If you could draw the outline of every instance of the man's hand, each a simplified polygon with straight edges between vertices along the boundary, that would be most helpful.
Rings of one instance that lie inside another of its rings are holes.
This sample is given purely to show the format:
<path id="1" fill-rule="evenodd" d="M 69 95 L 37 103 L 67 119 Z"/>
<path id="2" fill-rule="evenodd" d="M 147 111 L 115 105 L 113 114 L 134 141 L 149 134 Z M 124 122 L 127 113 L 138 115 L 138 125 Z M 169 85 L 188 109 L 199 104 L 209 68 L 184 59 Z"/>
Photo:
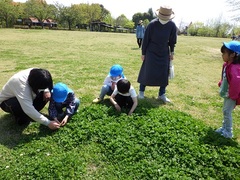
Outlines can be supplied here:
<path id="1" fill-rule="evenodd" d="M 55 130 L 60 128 L 60 124 L 55 121 L 51 121 L 48 126 L 50 129 Z"/>

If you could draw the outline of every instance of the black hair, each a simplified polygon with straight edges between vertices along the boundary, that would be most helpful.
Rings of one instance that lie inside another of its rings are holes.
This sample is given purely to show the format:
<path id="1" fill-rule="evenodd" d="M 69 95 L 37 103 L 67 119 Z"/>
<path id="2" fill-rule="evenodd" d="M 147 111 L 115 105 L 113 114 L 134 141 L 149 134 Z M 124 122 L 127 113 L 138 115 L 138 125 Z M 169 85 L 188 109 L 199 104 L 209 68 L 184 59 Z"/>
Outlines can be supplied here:
<path id="1" fill-rule="evenodd" d="M 222 45 L 221 49 L 221 53 L 224 53 L 225 52 L 229 55 L 235 53 L 235 55 L 233 59 L 233 64 L 240 64 L 240 54 L 237 53 L 229 49 L 224 45 Z"/>
<path id="2" fill-rule="evenodd" d="M 49 71 L 45 69 L 37 68 L 33 68 L 30 72 L 30 73 L 28 77 L 28 82 L 30 86 L 35 94 L 38 94 L 38 89 L 44 89 L 49 88 L 50 92 L 53 88 L 53 84 L 52 77 Z"/>
<path id="3" fill-rule="evenodd" d="M 117 83 L 117 88 L 120 93 L 124 94 L 128 92 L 129 92 L 130 86 L 131 88 L 131 83 L 126 79 L 120 79 Z"/>

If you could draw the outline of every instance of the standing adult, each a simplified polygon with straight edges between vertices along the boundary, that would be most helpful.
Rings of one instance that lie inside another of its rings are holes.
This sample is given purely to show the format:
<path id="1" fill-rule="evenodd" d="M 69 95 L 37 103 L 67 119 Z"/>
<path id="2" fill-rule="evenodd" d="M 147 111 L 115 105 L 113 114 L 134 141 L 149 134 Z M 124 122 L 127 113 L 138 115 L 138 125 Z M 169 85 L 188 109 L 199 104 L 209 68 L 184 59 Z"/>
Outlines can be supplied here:
<path id="1" fill-rule="evenodd" d="M 47 102 L 50 100 L 51 94 L 50 92 L 53 87 L 53 83 L 51 75 L 49 71 L 44 69 L 36 68 L 30 68 L 21 71 L 12 76 L 8 81 L 3 87 L 0 93 L 0 106 L 2 110 L 11 114 L 14 115 L 16 121 L 19 125 L 28 124 L 33 120 L 47 126 L 51 129 L 57 129 L 60 127 L 59 123 L 50 120 L 39 112 L 39 111 L 43 109 Z"/>
<path id="2" fill-rule="evenodd" d="M 136 33 L 137 43 L 140 49 L 140 46 L 141 48 L 143 37 L 144 39 L 145 28 L 143 24 L 143 22 L 144 21 L 140 20 L 136 28 Z"/>
<path id="3" fill-rule="evenodd" d="M 171 7 L 166 6 L 162 6 L 156 11 L 157 18 L 151 21 L 147 27 L 144 36 L 142 47 L 142 54 L 141 58 L 143 62 L 139 74 L 138 79 L 138 83 L 140 83 L 139 94 L 139 98 L 144 98 L 144 93 L 146 86 L 160 86 L 158 95 L 158 99 L 162 100 L 165 104 L 166 103 L 171 101 L 165 95 L 168 82 L 169 70 L 170 60 L 173 60 L 174 52 L 174 48 L 177 41 L 177 28 L 175 24 L 172 20 L 175 16 L 173 11 Z"/>

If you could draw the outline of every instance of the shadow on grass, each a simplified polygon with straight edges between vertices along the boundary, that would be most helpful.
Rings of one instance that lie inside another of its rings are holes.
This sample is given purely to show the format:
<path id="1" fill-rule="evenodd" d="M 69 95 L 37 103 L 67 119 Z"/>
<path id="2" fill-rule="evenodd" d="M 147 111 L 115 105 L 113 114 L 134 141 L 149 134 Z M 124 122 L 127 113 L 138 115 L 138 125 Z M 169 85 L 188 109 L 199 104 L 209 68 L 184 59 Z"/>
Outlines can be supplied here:
<path id="1" fill-rule="evenodd" d="M 141 48 L 135 47 L 133 48 L 130 49 L 132 50 L 141 50 Z"/>
<path id="2" fill-rule="evenodd" d="M 220 147 L 225 146 L 238 147 L 239 145 L 235 140 L 234 138 L 230 139 L 231 138 L 225 138 L 219 134 L 215 132 L 216 131 L 212 128 L 209 128 L 207 132 L 206 136 L 205 136 L 202 138 L 200 140 L 201 143 L 207 144 Z"/>
<path id="3" fill-rule="evenodd" d="M 40 125 L 38 130 L 37 132 L 34 126 L 34 130 L 29 127 L 29 126 L 37 124 L 39 123 L 31 122 L 35 124 L 25 125 L 23 125 L 19 126 L 15 121 L 14 117 L 13 116 L 9 114 L 6 114 L 0 117 L 0 125 L 1 123 L 0 130 L 0 144 L 3 145 L 8 148 L 11 149 L 23 143 L 25 143 L 29 142 L 34 139 L 38 139 L 39 138 L 50 134 L 54 132 L 47 127 L 43 125 Z M 24 132 L 27 128 L 27 132 L 25 134 Z"/>

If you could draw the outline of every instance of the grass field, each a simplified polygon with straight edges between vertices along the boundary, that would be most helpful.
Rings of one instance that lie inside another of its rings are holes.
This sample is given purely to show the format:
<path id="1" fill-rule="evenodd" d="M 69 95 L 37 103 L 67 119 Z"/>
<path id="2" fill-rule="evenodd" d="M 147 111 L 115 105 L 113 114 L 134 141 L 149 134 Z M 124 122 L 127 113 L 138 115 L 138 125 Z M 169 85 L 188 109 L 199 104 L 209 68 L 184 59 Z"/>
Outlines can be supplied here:
<path id="1" fill-rule="evenodd" d="M 222 117 L 222 100 L 219 96 L 217 84 L 221 75 L 222 60 L 220 50 L 222 43 L 231 39 L 179 36 L 174 58 L 175 76 L 167 88 L 167 94 L 173 103 L 164 106 L 156 99 L 158 92 L 158 87 L 147 87 L 145 94 L 147 98 L 139 102 L 139 106 L 133 116 L 129 117 L 123 114 L 117 115 L 106 99 L 103 104 L 93 105 L 92 100 L 98 96 L 102 83 L 112 65 L 118 63 L 124 67 L 124 73 L 138 92 L 137 76 L 141 65 L 141 51 L 137 46 L 135 34 L 70 31 L 28 30 L 0 29 L 0 63 L 0 86 L 3 86 L 12 75 L 19 70 L 31 67 L 39 67 L 48 69 L 52 74 L 54 82 L 62 81 L 70 86 L 81 100 L 80 111 L 65 127 L 57 131 L 53 132 L 35 123 L 26 128 L 15 126 L 12 117 L 0 110 L 0 178 L 9 179 L 124 179 L 174 179 L 178 178 L 189 179 L 199 179 L 204 178 L 223 179 L 227 178 L 240 179 L 239 167 L 240 117 L 239 106 L 233 112 L 234 140 L 225 140 L 212 132 L 221 125 Z M 43 113 L 47 112 L 45 107 Z"/>

